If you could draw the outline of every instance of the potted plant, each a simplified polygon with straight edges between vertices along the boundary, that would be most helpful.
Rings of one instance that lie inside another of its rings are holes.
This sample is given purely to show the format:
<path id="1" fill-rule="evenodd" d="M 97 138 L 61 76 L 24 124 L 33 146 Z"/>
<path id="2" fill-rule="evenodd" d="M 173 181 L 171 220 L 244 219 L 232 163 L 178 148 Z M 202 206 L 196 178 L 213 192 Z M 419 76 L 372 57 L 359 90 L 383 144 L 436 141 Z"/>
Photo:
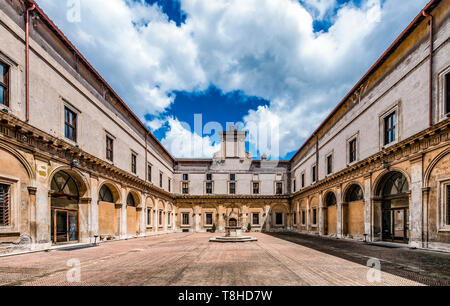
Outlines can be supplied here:
<path id="1" fill-rule="evenodd" d="M 214 233 L 215 233 L 216 229 L 216 227 L 215 223 L 214 223 L 211 229 L 211 232 Z"/>
<path id="2" fill-rule="evenodd" d="M 248 223 L 247 230 L 249 233 L 251 231 L 252 227 L 251 223 Z"/>

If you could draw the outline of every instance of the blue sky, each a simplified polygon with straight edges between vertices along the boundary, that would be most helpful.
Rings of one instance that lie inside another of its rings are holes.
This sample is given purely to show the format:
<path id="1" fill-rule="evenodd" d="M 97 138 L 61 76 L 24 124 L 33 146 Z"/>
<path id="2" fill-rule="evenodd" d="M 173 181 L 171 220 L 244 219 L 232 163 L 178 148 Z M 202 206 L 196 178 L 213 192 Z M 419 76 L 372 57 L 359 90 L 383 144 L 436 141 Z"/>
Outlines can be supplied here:
<path id="1" fill-rule="evenodd" d="M 408 0 L 408 4 L 397 0 L 144 0 L 78 0 L 67 1 L 68 6 L 60 5 L 61 0 L 37 0 L 39 4 L 173 155 L 177 157 L 211 157 L 218 149 L 216 133 L 205 133 L 208 123 L 216 122 L 224 128 L 228 122 L 242 122 L 242 128 L 251 131 L 248 148 L 256 159 L 264 152 L 273 158 L 289 159 L 309 135 L 426 4 L 427 0 Z M 203 127 L 194 131 L 194 114 L 202 114 Z M 270 145 L 264 146 L 259 139 L 269 133 Z M 70 20 L 74 9 L 80 10 L 78 20 Z"/>

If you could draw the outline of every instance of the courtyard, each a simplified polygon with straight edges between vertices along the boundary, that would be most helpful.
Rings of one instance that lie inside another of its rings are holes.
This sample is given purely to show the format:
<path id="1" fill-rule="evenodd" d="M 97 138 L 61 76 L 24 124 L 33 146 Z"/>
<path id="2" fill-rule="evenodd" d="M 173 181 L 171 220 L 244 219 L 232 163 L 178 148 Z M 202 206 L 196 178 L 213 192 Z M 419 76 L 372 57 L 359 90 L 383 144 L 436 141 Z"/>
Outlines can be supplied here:
<path id="1" fill-rule="evenodd" d="M 160 286 L 303 286 L 412 285 L 450 285 L 450 254 L 444 253 L 367 245 L 361 242 L 338 240 L 295 234 L 272 234 L 252 233 L 259 241 L 254 242 L 231 244 L 212 243 L 208 241 L 214 234 L 204 233 L 176 233 L 129 240 L 103 243 L 96 247 L 72 249 L 62 249 L 0 258 L 0 284 L 8 286 L 64 286 L 69 285 Z M 382 272 L 377 279 L 377 272 L 367 267 L 367 262 L 372 258 L 378 258 Z M 67 276 L 74 267 L 74 263 L 79 263 L 79 281 L 68 280 Z"/>

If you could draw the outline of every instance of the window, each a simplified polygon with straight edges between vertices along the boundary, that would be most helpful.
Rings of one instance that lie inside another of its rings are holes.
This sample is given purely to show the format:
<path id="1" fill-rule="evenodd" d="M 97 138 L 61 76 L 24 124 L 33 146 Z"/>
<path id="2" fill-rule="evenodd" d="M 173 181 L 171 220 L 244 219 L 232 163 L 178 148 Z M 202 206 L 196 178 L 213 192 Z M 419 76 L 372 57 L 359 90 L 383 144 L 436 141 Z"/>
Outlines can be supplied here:
<path id="1" fill-rule="evenodd" d="M 77 141 L 77 114 L 66 107 L 65 108 L 65 137 L 75 142 Z"/>
<path id="2" fill-rule="evenodd" d="M 152 222 L 152 210 L 153 209 L 149 208 L 147 210 L 147 225 L 150 226 L 151 226 Z"/>
<path id="3" fill-rule="evenodd" d="M 171 226 L 171 212 L 168 212 L 167 215 L 167 222 L 168 226 Z"/>
<path id="4" fill-rule="evenodd" d="M 100 201 L 114 203 L 114 200 L 112 192 L 110 189 L 110 188 L 105 185 L 104 184 L 100 190 L 99 195 L 99 199 Z"/>
<path id="5" fill-rule="evenodd" d="M 297 188 L 296 187 L 296 179 L 294 179 L 293 182 L 293 192 L 296 192 Z"/>
<path id="6" fill-rule="evenodd" d="M 162 210 L 159 210 L 159 214 L 158 218 L 159 222 L 158 221 L 160 227 L 162 224 L 162 212 L 163 214 Z"/>
<path id="7" fill-rule="evenodd" d="M 258 225 L 260 224 L 259 217 L 259 213 L 253 213 L 252 216 L 252 224 L 254 225 Z"/>
<path id="8" fill-rule="evenodd" d="M 302 225 L 305 225 L 306 223 L 306 214 L 304 210 L 303 209 L 301 213 L 302 221 Z"/>
<path id="9" fill-rule="evenodd" d="M 152 180 L 152 166 L 149 164 L 147 167 L 147 179 L 150 183 Z"/>
<path id="10" fill-rule="evenodd" d="M 450 73 L 445 76 L 445 78 L 446 94 L 445 99 L 446 111 L 444 111 L 448 114 L 450 114 Z"/>
<path id="11" fill-rule="evenodd" d="M 230 182 L 229 185 L 229 193 L 231 194 L 235 194 L 236 192 L 236 187 L 235 182 Z"/>
<path id="12" fill-rule="evenodd" d="M 212 182 L 206 182 L 206 194 L 212 194 Z"/>
<path id="13" fill-rule="evenodd" d="M 160 172 L 159 181 L 159 187 L 162 188 L 163 188 L 163 174 L 164 173 Z"/>
<path id="14" fill-rule="evenodd" d="M 354 139 L 352 139 L 349 143 L 349 163 L 352 163 L 356 161 L 357 157 L 357 142 L 356 138 Z"/>
<path id="15" fill-rule="evenodd" d="M 206 179 L 207 181 L 211 181 L 212 179 L 212 174 L 208 173 L 207 175 L 206 173 Z"/>
<path id="16" fill-rule="evenodd" d="M 188 181 L 189 179 L 189 178 L 188 174 L 183 174 L 183 179 L 184 181 Z"/>
<path id="17" fill-rule="evenodd" d="M 9 66 L 6 65 L 0 62 L 0 104 L 2 104 L 6 106 L 9 106 Z"/>
<path id="18" fill-rule="evenodd" d="M 131 169 L 132 173 L 136 174 L 137 172 L 137 158 L 136 154 L 132 153 L 131 156 Z"/>
<path id="19" fill-rule="evenodd" d="M 283 214 L 281 213 L 276 213 L 275 220 L 276 218 L 276 225 L 283 225 Z"/>
<path id="20" fill-rule="evenodd" d="M 317 208 L 313 208 L 312 211 L 312 224 L 315 225 L 317 224 Z"/>
<path id="21" fill-rule="evenodd" d="M 10 212 L 10 202 L 9 198 L 10 192 L 10 185 L 0 184 L 0 226 L 9 226 L 10 222 L 9 214 Z"/>
<path id="22" fill-rule="evenodd" d="M 253 185 L 253 194 L 259 194 L 259 184 L 258 182 L 254 182 Z"/>
<path id="23" fill-rule="evenodd" d="M 305 186 L 305 175 L 303 172 L 301 175 L 301 185 L 303 189 Z"/>
<path id="24" fill-rule="evenodd" d="M 348 190 L 345 198 L 346 202 L 350 202 L 363 201 L 364 199 L 363 191 L 360 186 L 355 184 L 356 185 L 352 185 Z"/>
<path id="25" fill-rule="evenodd" d="M 114 154 L 113 153 L 113 139 L 111 137 L 107 136 L 106 137 L 106 159 L 110 161 L 113 161 Z"/>
<path id="26" fill-rule="evenodd" d="M 213 223 L 213 217 L 212 213 L 206 213 L 205 218 L 206 216 L 205 220 L 206 218 L 205 223 L 207 225 L 212 225 Z"/>
<path id="27" fill-rule="evenodd" d="M 317 178 L 317 167 L 314 165 L 312 168 L 312 174 L 311 172 L 312 176 L 312 181 L 313 183 L 316 182 Z"/>
<path id="28" fill-rule="evenodd" d="M 276 194 L 279 195 L 283 193 L 282 182 L 277 182 L 276 185 Z"/>
<path id="29" fill-rule="evenodd" d="M 396 114 L 397 113 L 393 112 L 384 119 L 384 144 L 387 145 L 395 141 L 396 139 Z"/>
<path id="30" fill-rule="evenodd" d="M 230 174 L 230 181 L 235 181 L 235 174 Z"/>
<path id="31" fill-rule="evenodd" d="M 171 189 L 171 180 L 169 177 L 168 182 L 168 190 L 170 193 Z"/>
<path id="32" fill-rule="evenodd" d="M 297 223 L 297 214 L 295 211 L 293 214 L 293 224 L 296 225 Z"/>
<path id="33" fill-rule="evenodd" d="M 329 175 L 333 173 L 333 155 L 331 154 L 327 156 L 327 174 Z"/>
<path id="34" fill-rule="evenodd" d="M 132 194 L 130 193 L 129 192 L 127 199 L 127 206 L 136 207 L 136 203 L 134 198 Z"/>
<path id="35" fill-rule="evenodd" d="M 182 225 L 189 225 L 190 223 L 189 217 L 189 213 L 182 213 Z"/>
<path id="36" fill-rule="evenodd" d="M 189 183 L 185 182 L 183 182 L 182 185 L 182 193 L 185 194 L 189 194 Z"/>

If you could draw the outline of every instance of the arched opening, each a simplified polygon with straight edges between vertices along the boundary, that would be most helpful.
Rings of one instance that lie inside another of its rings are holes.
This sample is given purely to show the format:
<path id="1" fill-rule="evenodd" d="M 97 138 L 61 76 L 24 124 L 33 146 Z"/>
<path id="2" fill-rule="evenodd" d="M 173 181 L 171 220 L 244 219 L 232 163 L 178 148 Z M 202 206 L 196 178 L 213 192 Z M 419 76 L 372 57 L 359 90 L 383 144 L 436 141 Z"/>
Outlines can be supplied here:
<path id="1" fill-rule="evenodd" d="M 53 175 L 51 182 L 51 235 L 53 243 L 73 243 L 79 241 L 79 212 L 80 188 L 79 184 L 72 175 L 65 171 L 60 171 Z"/>
<path id="2" fill-rule="evenodd" d="M 101 187 L 99 192 L 98 199 L 98 222 L 100 239 L 104 240 L 107 239 L 109 240 L 119 236 L 120 226 L 120 211 L 121 207 L 120 202 L 120 194 L 119 190 L 115 186 L 115 185 L 109 182 L 105 182 Z"/>
<path id="3" fill-rule="evenodd" d="M 342 221 L 343 219 L 342 229 L 343 235 L 347 235 L 351 237 L 362 237 L 364 234 L 364 194 L 362 189 L 359 184 L 351 184 L 347 189 L 344 196 L 344 202 L 342 206 Z"/>
<path id="4" fill-rule="evenodd" d="M 228 224 L 229 227 L 237 227 L 237 219 L 233 218 L 230 218 Z"/>
<path id="5" fill-rule="evenodd" d="M 126 202 L 127 204 L 126 210 L 127 216 L 127 234 L 133 236 L 138 235 L 139 233 L 139 215 L 137 207 L 140 202 L 139 195 L 135 192 L 133 191 L 128 194 Z M 141 210 L 140 208 L 139 211 Z"/>
<path id="6" fill-rule="evenodd" d="M 323 215 L 327 218 L 324 221 L 325 226 L 324 233 L 326 235 L 336 235 L 337 233 L 337 200 L 335 194 L 332 192 L 330 192 L 326 194 L 325 199 L 326 213 Z"/>
<path id="7" fill-rule="evenodd" d="M 381 208 L 382 212 L 381 216 L 382 220 L 382 239 L 385 241 L 408 243 L 409 237 L 409 185 L 405 176 L 399 172 L 392 172 L 385 175 L 378 188 L 377 193 L 381 198 L 382 203 Z"/>

